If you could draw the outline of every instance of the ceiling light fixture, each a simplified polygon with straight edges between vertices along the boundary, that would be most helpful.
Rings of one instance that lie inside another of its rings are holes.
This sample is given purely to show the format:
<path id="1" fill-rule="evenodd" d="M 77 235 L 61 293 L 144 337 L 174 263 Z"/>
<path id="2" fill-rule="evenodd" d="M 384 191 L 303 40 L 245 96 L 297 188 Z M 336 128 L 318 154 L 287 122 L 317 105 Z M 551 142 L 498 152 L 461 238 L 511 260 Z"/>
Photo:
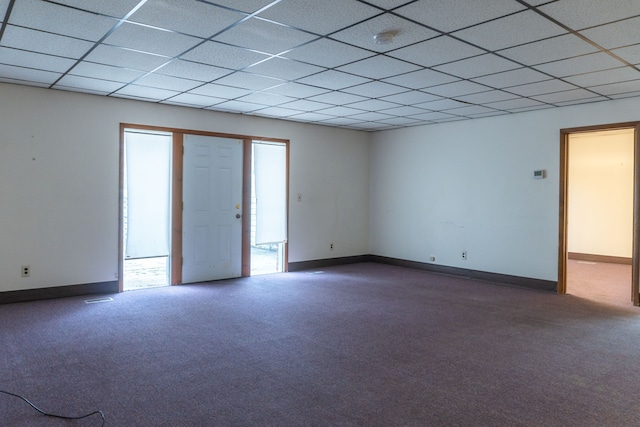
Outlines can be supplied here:
<path id="1" fill-rule="evenodd" d="M 384 45 L 392 43 L 394 39 L 400 32 L 399 30 L 395 29 L 391 30 L 389 30 L 378 33 L 373 36 L 373 38 L 376 44 L 379 44 Z"/>

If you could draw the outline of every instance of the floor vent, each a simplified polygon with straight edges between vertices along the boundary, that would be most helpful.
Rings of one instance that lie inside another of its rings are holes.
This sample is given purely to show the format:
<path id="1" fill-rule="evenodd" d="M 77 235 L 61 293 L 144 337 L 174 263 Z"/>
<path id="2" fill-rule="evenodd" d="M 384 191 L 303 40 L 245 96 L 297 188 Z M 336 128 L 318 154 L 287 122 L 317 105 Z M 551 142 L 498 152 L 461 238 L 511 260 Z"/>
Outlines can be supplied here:
<path id="1" fill-rule="evenodd" d="M 107 302 L 111 302 L 114 300 L 110 297 L 103 297 L 99 298 L 90 299 L 83 301 L 87 304 L 90 304 Z"/>

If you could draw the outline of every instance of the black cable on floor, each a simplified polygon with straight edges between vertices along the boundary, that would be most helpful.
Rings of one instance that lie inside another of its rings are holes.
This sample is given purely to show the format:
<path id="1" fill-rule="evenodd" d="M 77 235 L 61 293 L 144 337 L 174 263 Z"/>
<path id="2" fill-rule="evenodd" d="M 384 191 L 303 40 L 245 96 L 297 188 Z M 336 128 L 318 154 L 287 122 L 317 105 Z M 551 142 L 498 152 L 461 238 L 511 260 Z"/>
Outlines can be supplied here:
<path id="1" fill-rule="evenodd" d="M 50 417 L 69 420 L 77 420 L 86 418 L 96 414 L 99 414 L 102 420 L 101 427 L 104 427 L 105 422 L 105 418 L 103 413 L 99 410 L 90 413 L 85 415 L 76 417 L 59 415 L 48 413 L 42 410 L 37 407 L 31 402 L 23 396 L 6 391 L 0 389 L 0 393 L 16 397 L 22 400 L 31 406 L 35 410 L 43 415 Z"/>

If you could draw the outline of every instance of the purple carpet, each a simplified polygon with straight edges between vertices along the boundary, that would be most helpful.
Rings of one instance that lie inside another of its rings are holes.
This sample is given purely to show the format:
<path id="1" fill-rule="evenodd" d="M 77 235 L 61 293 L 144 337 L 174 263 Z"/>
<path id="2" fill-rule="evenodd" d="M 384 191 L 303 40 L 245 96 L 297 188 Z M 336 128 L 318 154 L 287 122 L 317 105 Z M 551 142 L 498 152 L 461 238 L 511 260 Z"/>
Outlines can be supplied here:
<path id="1" fill-rule="evenodd" d="M 71 298 L 0 306 L 0 388 L 25 396 L 45 411 L 78 416 L 100 408 L 109 426 L 640 426 L 640 372 L 634 369 L 640 354 L 640 310 L 600 303 L 570 295 L 563 296 L 373 263 L 328 267 L 322 273 L 300 272 L 263 276 L 206 284 L 141 290 L 112 295 L 113 301 L 86 305 L 85 298 Z M 16 398 L 0 395 L 0 426 L 100 426 L 99 416 L 74 422 L 43 417 Z"/>

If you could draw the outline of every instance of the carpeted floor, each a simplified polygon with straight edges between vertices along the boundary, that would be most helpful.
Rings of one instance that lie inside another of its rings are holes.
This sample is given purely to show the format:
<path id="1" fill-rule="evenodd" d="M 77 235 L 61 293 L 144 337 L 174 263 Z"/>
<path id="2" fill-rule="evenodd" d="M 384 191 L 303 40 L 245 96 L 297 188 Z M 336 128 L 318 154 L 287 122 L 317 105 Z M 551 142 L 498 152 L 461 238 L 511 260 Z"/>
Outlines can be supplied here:
<path id="1" fill-rule="evenodd" d="M 365 263 L 325 268 L 322 272 L 300 272 L 262 276 L 206 284 L 141 290 L 112 295 L 113 302 L 86 304 L 83 297 L 0 306 L 0 388 L 25 395 L 44 410 L 66 414 L 81 414 L 99 409 L 105 413 L 107 426 L 640 426 L 640 373 L 634 368 L 640 354 L 640 319 L 638 309 L 594 302 L 572 295 L 562 296 L 372 263 Z M 100 417 L 73 422 L 43 418 L 16 398 L 0 395 L 0 426 L 100 426 Z"/>
<path id="2" fill-rule="evenodd" d="M 567 269 L 567 293 L 576 297 L 601 303 L 621 307 L 632 307 L 631 292 L 631 265 L 581 261 L 573 260 L 568 260 Z"/>

